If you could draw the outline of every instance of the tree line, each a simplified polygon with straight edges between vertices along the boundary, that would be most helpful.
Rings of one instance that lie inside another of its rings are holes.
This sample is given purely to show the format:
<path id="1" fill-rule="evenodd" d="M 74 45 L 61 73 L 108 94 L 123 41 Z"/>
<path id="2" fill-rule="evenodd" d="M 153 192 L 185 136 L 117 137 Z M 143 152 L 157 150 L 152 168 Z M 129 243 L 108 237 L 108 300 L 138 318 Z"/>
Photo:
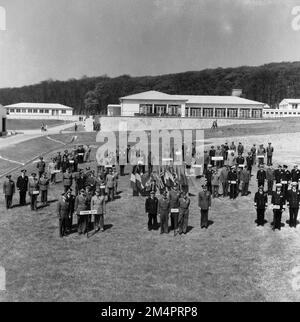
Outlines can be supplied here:
<path id="1" fill-rule="evenodd" d="M 72 79 L 65 81 L 47 80 L 38 84 L 16 88 L 6 88 L 0 89 L 0 104 L 5 105 L 26 102 L 60 103 L 74 108 L 74 114 L 102 115 L 106 114 L 107 104 L 118 104 L 120 97 L 150 90 L 155 90 L 170 94 L 189 95 L 230 95 L 233 88 L 243 88 L 243 97 L 265 103 L 276 109 L 283 98 L 300 98 L 300 62 L 283 62 L 281 63 L 273 63 L 255 67 L 243 66 L 235 68 L 219 68 L 156 76 L 133 77 L 126 75 L 112 78 L 105 75 L 97 77 L 83 77 L 79 79 Z"/>

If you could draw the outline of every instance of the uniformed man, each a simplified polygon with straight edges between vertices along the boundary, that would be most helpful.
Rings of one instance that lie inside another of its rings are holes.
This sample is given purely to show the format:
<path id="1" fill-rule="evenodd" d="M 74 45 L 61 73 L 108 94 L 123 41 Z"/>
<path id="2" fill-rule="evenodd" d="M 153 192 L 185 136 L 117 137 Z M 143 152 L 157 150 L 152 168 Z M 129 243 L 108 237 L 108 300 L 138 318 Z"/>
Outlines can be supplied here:
<path id="1" fill-rule="evenodd" d="M 148 217 L 148 230 L 150 231 L 157 228 L 157 222 L 158 204 L 158 200 L 156 196 L 155 195 L 155 191 L 150 191 L 150 197 L 147 198 L 145 202 L 145 211 Z"/>
<path id="2" fill-rule="evenodd" d="M 239 166 L 244 164 L 245 160 L 241 153 L 239 153 L 236 159 L 236 164 Z"/>
<path id="3" fill-rule="evenodd" d="M 268 146 L 266 149 L 267 157 L 267 165 L 272 166 L 272 159 L 274 151 L 274 149 L 270 142 L 269 141 Z"/>
<path id="4" fill-rule="evenodd" d="M 248 170 L 247 166 L 244 166 L 240 173 L 241 189 L 241 195 L 243 196 L 247 196 L 249 193 L 249 186 L 251 175 L 250 177 L 250 172 Z"/>
<path id="5" fill-rule="evenodd" d="M 67 168 L 65 173 L 63 173 L 63 181 L 64 191 L 67 192 L 69 188 L 71 188 L 73 181 L 73 177 L 71 173 L 70 172 L 69 168 Z"/>
<path id="6" fill-rule="evenodd" d="M 251 153 L 253 160 L 253 165 L 257 164 L 256 163 L 256 161 L 257 149 L 256 144 L 253 144 L 253 145 L 250 151 L 251 151 Z"/>
<path id="7" fill-rule="evenodd" d="M 68 218 L 68 233 L 70 233 L 72 232 L 73 220 L 73 216 L 75 209 L 75 201 L 76 197 L 72 194 L 72 189 L 70 188 L 67 192 L 67 198 L 69 202 L 70 206 Z"/>
<path id="8" fill-rule="evenodd" d="M 291 172 L 291 181 L 293 182 L 297 182 L 298 184 L 300 180 L 300 172 L 298 168 L 298 165 L 295 165 Z M 297 191 L 299 188 L 299 184 L 297 186 Z"/>
<path id="9" fill-rule="evenodd" d="M 237 148 L 238 154 L 242 155 L 244 152 L 244 147 L 240 141 Z"/>
<path id="10" fill-rule="evenodd" d="M 10 209 L 12 206 L 12 202 L 13 196 L 15 193 L 15 184 L 13 180 L 12 181 L 11 176 L 10 174 L 6 176 L 6 179 L 3 184 L 3 193 L 5 196 L 6 205 L 6 209 Z"/>
<path id="11" fill-rule="evenodd" d="M 248 170 L 250 174 L 251 177 L 252 175 L 252 168 L 254 164 L 254 160 L 252 155 L 251 152 L 248 152 L 248 156 L 246 158 L 246 163 Z"/>
<path id="12" fill-rule="evenodd" d="M 82 169 L 79 172 L 79 176 L 76 178 L 75 183 L 75 195 L 77 196 L 81 189 L 85 189 L 86 183 L 86 178 Z"/>
<path id="13" fill-rule="evenodd" d="M 80 235 L 83 233 L 85 234 L 87 231 L 87 224 L 88 216 L 84 215 L 80 215 L 80 212 L 88 210 L 87 200 L 85 195 L 85 191 L 83 188 L 80 192 L 80 194 L 76 197 L 75 202 L 74 210 L 77 215 L 78 234 Z"/>
<path id="14" fill-rule="evenodd" d="M 19 196 L 20 196 L 19 202 L 20 206 L 22 206 L 26 205 L 26 195 L 28 188 L 28 176 L 26 176 L 26 170 L 24 169 L 25 170 L 21 170 L 21 174 L 18 178 L 17 180 L 17 184 L 16 185 L 19 192 Z"/>
<path id="15" fill-rule="evenodd" d="M 215 164 L 215 161 L 211 159 L 214 157 L 215 157 L 216 151 L 214 147 L 215 146 L 211 146 L 210 152 L 209 150 L 210 163 L 212 166 L 213 168 Z"/>
<path id="16" fill-rule="evenodd" d="M 265 212 L 268 206 L 268 198 L 267 193 L 264 192 L 264 187 L 259 185 L 258 190 L 255 194 L 254 199 L 254 204 L 257 214 L 257 221 L 256 219 L 257 226 L 264 226 L 265 222 Z"/>
<path id="17" fill-rule="evenodd" d="M 261 186 L 265 186 L 266 175 L 266 171 L 264 169 L 264 165 L 262 164 L 260 164 L 260 167 L 257 173 L 257 181 L 258 187 Z"/>
<path id="18" fill-rule="evenodd" d="M 281 183 L 281 181 L 283 173 L 282 166 L 280 165 L 278 165 L 278 168 L 274 171 L 274 175 L 276 184 Z"/>
<path id="19" fill-rule="evenodd" d="M 56 173 L 54 172 L 56 169 L 56 165 L 54 159 L 55 158 L 51 158 L 51 159 L 48 165 L 48 170 L 47 170 L 50 175 L 50 183 L 52 184 L 56 184 Z"/>
<path id="20" fill-rule="evenodd" d="M 36 166 L 38 170 L 39 178 L 41 178 L 41 177 L 45 171 L 46 165 L 46 163 L 44 161 L 42 156 L 39 157 L 40 161 L 36 164 L 38 165 Z"/>
<path id="21" fill-rule="evenodd" d="M 103 233 L 104 229 L 104 217 L 106 213 L 106 203 L 105 196 L 101 190 L 97 188 L 95 196 L 92 197 L 91 202 L 91 207 L 90 205 L 91 210 L 96 210 L 97 212 L 94 216 L 94 227 L 95 231 L 99 231 L 100 229 Z"/>
<path id="22" fill-rule="evenodd" d="M 232 142 L 229 149 L 235 152 L 236 152 L 236 147 L 234 143 L 235 142 Z"/>
<path id="23" fill-rule="evenodd" d="M 228 187 L 229 187 L 228 183 L 228 179 L 229 167 L 224 165 L 220 172 L 220 175 L 219 180 L 222 185 L 223 197 L 227 197 L 228 195 Z M 207 189 L 207 186 L 206 187 Z"/>
<path id="24" fill-rule="evenodd" d="M 263 144 L 261 144 L 258 149 L 257 152 L 257 156 L 259 164 L 260 165 L 264 164 L 264 160 L 266 152 L 264 147 Z"/>
<path id="25" fill-rule="evenodd" d="M 61 168 L 61 164 L 62 160 L 61 152 L 57 152 L 57 154 L 55 158 L 56 168 L 58 170 L 62 169 Z"/>
<path id="26" fill-rule="evenodd" d="M 118 195 L 118 182 L 119 176 L 116 166 L 113 166 L 112 171 L 112 173 L 114 177 L 114 195 Z"/>
<path id="27" fill-rule="evenodd" d="M 189 212 L 190 200 L 186 192 L 182 192 L 182 196 L 179 200 L 179 217 L 178 221 L 179 225 L 179 234 L 181 235 L 182 233 L 186 234 L 187 233 L 188 225 Z"/>
<path id="28" fill-rule="evenodd" d="M 297 191 L 298 182 L 292 182 L 292 189 L 288 191 L 287 200 L 287 205 L 289 208 L 289 216 L 290 214 L 289 226 L 292 227 L 296 228 L 297 224 L 297 218 L 299 209 L 300 197 L 300 192 L 298 189 Z"/>
<path id="29" fill-rule="evenodd" d="M 168 223 L 170 208 L 170 203 L 168 197 L 167 191 L 163 191 L 163 196 L 162 198 L 158 200 L 158 212 L 160 216 L 161 234 L 166 233 L 168 234 L 169 233 L 168 228 Z"/>
<path id="30" fill-rule="evenodd" d="M 208 215 L 209 209 L 211 206 L 211 193 L 207 190 L 207 186 L 206 185 L 202 185 L 202 187 L 203 191 L 200 191 L 198 195 L 198 206 L 200 210 L 201 217 L 200 221 L 200 225 L 201 229 L 205 228 L 207 229 L 209 225 L 208 220 Z"/>
<path id="31" fill-rule="evenodd" d="M 178 227 L 179 207 L 179 202 L 180 194 L 178 190 L 178 186 L 176 185 L 172 187 L 169 193 L 170 207 L 171 228 L 171 230 L 174 230 L 174 236 L 176 236 L 178 232 Z"/>
<path id="32" fill-rule="evenodd" d="M 67 197 L 67 193 L 65 191 L 61 196 L 60 200 L 58 201 L 57 208 L 57 213 L 59 220 L 59 235 L 60 237 L 64 237 L 66 235 L 67 231 L 69 217 L 70 209 L 70 203 Z"/>
<path id="33" fill-rule="evenodd" d="M 34 210 L 37 211 L 37 198 L 39 194 L 39 187 L 38 180 L 36 176 L 36 173 L 32 173 L 31 176 L 28 181 L 28 190 L 31 201 L 30 206 L 31 204 L 31 210 L 34 211 Z"/>
<path id="34" fill-rule="evenodd" d="M 210 163 L 208 166 L 208 169 L 205 175 L 207 182 L 207 187 L 209 192 L 212 193 L 212 180 L 213 172 L 214 172 L 212 168 L 212 166 Z"/>
<path id="35" fill-rule="evenodd" d="M 47 199 L 48 194 L 49 180 L 47 177 L 47 174 L 44 172 L 40 178 L 38 184 L 39 182 L 39 186 L 41 197 L 41 202 L 44 206 L 46 205 L 48 200 Z"/>
<path id="36" fill-rule="evenodd" d="M 287 198 L 287 194 L 289 183 L 291 179 L 291 173 L 288 169 L 288 167 L 287 165 L 283 165 L 283 170 L 281 178 L 282 190 L 285 198 Z"/>
<path id="37" fill-rule="evenodd" d="M 282 184 L 278 183 L 277 185 L 276 183 L 276 190 L 277 191 L 273 192 L 271 202 L 273 206 L 273 216 L 274 214 L 273 221 L 273 230 L 277 229 L 280 230 L 281 230 L 281 222 L 282 212 L 284 208 L 285 202 L 285 198 L 283 193 L 282 192 Z"/>
<path id="38" fill-rule="evenodd" d="M 108 196 L 108 201 L 110 201 L 114 200 L 114 194 L 115 182 L 115 178 L 112 172 L 112 169 L 110 168 L 108 173 L 106 177 L 106 185 Z"/>
<path id="39" fill-rule="evenodd" d="M 274 182 L 275 178 L 274 170 L 273 170 L 272 166 L 268 166 L 266 170 L 266 174 L 267 186 L 268 190 L 267 191 L 268 195 L 272 195 Z"/>
<path id="40" fill-rule="evenodd" d="M 238 181 L 237 175 L 236 168 L 237 167 L 233 166 L 232 167 L 228 174 L 228 181 L 230 189 L 230 199 L 236 199 L 236 198 L 238 194 L 237 188 L 238 186 L 237 179 Z"/>

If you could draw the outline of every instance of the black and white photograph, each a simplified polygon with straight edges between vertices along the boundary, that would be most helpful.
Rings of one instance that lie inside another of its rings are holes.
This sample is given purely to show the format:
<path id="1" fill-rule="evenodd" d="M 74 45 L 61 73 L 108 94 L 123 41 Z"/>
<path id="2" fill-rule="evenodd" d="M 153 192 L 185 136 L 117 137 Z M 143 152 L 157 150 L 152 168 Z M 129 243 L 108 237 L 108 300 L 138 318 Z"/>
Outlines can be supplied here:
<path id="1" fill-rule="evenodd" d="M 192 319 L 201 317 L 201 302 L 300 302 L 300 131 L 300 0 L 0 0 L 0 302 L 88 302 L 96 305 L 91 314 L 98 319 L 177 318 Z M 83 314 L 83 308 L 74 308 L 71 314 Z"/>

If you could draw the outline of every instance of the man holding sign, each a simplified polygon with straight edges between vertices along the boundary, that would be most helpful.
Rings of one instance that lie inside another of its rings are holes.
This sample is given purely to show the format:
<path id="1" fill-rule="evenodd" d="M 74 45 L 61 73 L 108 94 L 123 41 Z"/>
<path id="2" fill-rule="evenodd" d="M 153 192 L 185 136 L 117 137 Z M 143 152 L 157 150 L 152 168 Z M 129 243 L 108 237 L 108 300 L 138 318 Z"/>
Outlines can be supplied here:
<path id="1" fill-rule="evenodd" d="M 85 194 L 85 190 L 81 188 L 80 193 L 76 198 L 75 201 L 75 211 L 77 215 L 78 221 L 78 234 L 80 235 L 87 232 L 87 224 L 88 216 L 81 213 L 88 210 L 87 200 Z"/>
<path id="2" fill-rule="evenodd" d="M 104 216 L 106 213 L 106 207 L 105 196 L 103 192 L 99 189 L 96 190 L 96 195 L 92 197 L 91 202 L 91 208 L 92 212 L 94 209 L 96 212 L 94 215 L 94 229 L 99 232 L 100 228 L 103 233 L 104 229 Z"/>

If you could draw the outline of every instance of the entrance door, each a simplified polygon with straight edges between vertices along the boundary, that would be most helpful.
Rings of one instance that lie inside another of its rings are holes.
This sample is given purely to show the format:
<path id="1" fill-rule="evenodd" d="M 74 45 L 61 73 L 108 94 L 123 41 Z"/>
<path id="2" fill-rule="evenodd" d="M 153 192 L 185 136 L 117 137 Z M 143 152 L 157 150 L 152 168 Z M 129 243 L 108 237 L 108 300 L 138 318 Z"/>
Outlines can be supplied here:
<path id="1" fill-rule="evenodd" d="M 6 132 L 6 119 L 4 116 L 2 119 L 2 132 Z"/>

